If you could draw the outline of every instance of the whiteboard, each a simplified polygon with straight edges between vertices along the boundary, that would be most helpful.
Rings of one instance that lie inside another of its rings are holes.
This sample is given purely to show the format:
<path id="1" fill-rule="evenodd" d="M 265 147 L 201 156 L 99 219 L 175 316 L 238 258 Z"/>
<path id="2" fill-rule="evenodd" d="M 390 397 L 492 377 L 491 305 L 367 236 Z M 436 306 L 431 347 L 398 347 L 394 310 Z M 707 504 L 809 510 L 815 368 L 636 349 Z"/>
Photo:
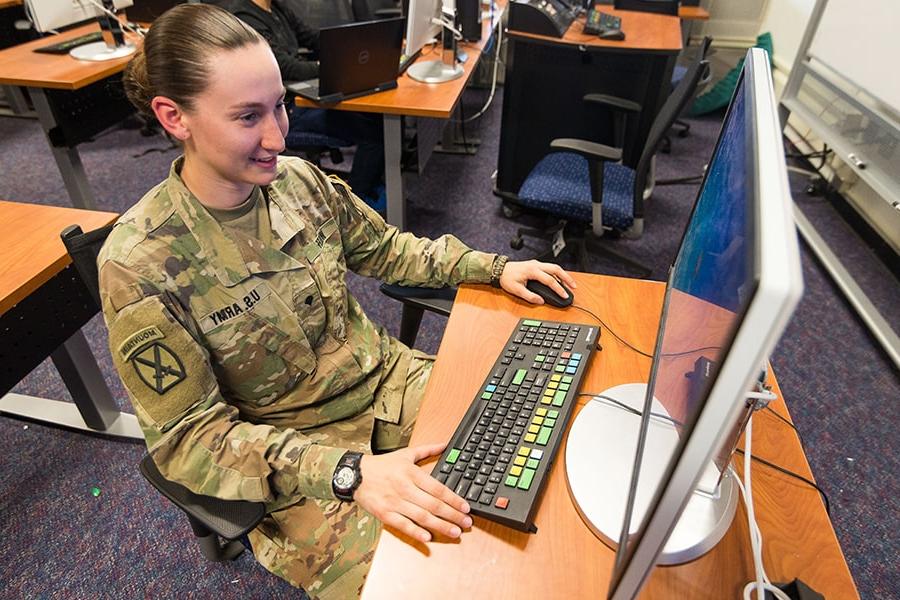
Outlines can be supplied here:
<path id="1" fill-rule="evenodd" d="M 895 110 L 900 111 L 900 75 L 897 62 L 900 57 L 900 0 L 829 0 L 810 48 L 809 54 L 825 64 Z"/>

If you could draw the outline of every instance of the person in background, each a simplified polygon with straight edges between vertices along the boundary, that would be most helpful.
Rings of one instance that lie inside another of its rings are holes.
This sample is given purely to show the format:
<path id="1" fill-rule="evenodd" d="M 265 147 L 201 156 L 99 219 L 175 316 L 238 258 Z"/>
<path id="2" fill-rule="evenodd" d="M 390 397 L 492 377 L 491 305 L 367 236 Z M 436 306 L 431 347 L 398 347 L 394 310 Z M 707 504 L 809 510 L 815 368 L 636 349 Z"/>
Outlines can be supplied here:
<path id="1" fill-rule="evenodd" d="M 384 210 L 385 190 L 383 183 L 384 168 L 383 125 L 380 116 L 354 112 L 296 107 L 289 96 L 290 124 L 286 142 L 288 148 L 298 145 L 297 137 L 300 132 L 320 133 L 352 141 L 357 147 L 348 181 L 352 189 L 370 204 Z M 291 10 L 290 3 L 283 0 L 215 0 L 215 4 L 225 9 L 252 27 L 267 41 L 277 62 L 283 81 L 302 81 L 319 77 L 319 64 L 315 59 L 319 46 L 319 32 L 309 27 Z M 300 55 L 301 48 L 311 52 L 312 56 Z"/>
<path id="2" fill-rule="evenodd" d="M 475 251 L 450 234 L 431 240 L 398 231 L 367 205 L 346 184 L 298 158 L 280 157 L 288 124 L 279 65 L 269 45 L 255 30 L 218 6 L 183 3 L 158 18 L 125 71 L 124 84 L 129 98 L 141 113 L 156 120 L 184 148 L 168 175 L 117 221 L 98 257 L 100 293 L 113 361 L 133 405 L 151 456 L 164 476 L 198 493 L 228 499 L 266 502 L 267 516 L 248 536 L 254 555 L 265 568 L 320 600 L 355 598 L 361 591 L 379 533 L 386 525 L 423 544 L 436 535 L 458 538 L 472 525 L 468 504 L 415 463 L 442 452 L 445 442 L 407 447 L 434 358 L 403 345 L 370 320 L 346 288 L 346 270 L 396 284 L 438 286 L 472 283 L 492 284 L 531 303 L 543 302 L 524 285 L 534 278 L 563 293 L 559 280 L 574 289 L 575 281 L 559 266 L 532 261 L 510 262 L 503 256 Z"/>

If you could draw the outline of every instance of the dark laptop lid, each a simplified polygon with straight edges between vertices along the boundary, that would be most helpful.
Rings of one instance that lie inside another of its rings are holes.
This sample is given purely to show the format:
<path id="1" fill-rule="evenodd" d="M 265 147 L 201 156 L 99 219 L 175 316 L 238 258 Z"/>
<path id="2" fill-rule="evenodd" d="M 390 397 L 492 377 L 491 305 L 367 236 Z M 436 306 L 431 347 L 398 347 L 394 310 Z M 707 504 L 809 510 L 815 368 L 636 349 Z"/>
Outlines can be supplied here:
<path id="1" fill-rule="evenodd" d="M 391 18 L 324 28 L 320 29 L 319 50 L 320 63 L 319 82 L 319 96 L 336 94 L 350 95 L 373 89 L 397 78 L 403 31 L 403 18 Z"/>

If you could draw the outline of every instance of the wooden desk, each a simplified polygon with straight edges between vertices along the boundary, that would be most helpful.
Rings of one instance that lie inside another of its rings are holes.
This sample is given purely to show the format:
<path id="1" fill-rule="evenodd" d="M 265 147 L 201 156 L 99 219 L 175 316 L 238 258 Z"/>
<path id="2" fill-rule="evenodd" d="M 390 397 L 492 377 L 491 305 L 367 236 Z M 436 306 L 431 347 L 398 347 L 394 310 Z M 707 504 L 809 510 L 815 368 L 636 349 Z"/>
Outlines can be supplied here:
<path id="1" fill-rule="evenodd" d="M 583 97 L 589 94 L 606 94 L 634 101 L 643 109 L 630 123 L 623 151 L 623 163 L 635 169 L 654 118 L 669 94 L 671 75 L 675 60 L 682 47 L 680 21 L 677 17 L 651 13 L 616 10 L 604 4 L 601 11 L 620 17 L 626 39 L 622 41 L 602 40 L 595 35 L 584 33 L 585 17 L 576 19 L 562 38 L 551 37 L 509 30 L 497 178 L 495 193 L 504 198 L 516 202 L 516 195 L 530 172 L 549 151 L 551 140 L 559 138 L 585 139 L 608 145 L 618 146 L 609 109 L 585 103 Z"/>
<path id="2" fill-rule="evenodd" d="M 62 33 L 29 42 L 0 51 L 0 85 L 25 88 L 30 96 L 73 205 L 80 208 L 95 209 L 95 202 L 77 150 L 78 144 L 114 124 L 133 111 L 123 97 L 114 97 L 103 88 L 105 80 L 122 72 L 130 57 L 98 62 L 77 60 L 68 55 L 37 53 L 33 49 L 100 30 L 98 23 L 90 23 Z M 92 106 L 84 100 L 89 97 L 93 103 L 102 102 L 102 106 Z"/>
<path id="3" fill-rule="evenodd" d="M 80 328 L 97 313 L 97 308 L 81 280 L 75 273 L 68 254 L 59 236 L 64 227 L 76 224 L 89 231 L 113 222 L 118 215 L 111 213 L 0 201 L 0 237 L 5 243 L 0 246 L 0 396 L 0 412 L 91 431 L 143 439 L 134 415 L 119 412 Z M 49 355 L 74 399 L 74 404 L 6 392 Z"/>
<path id="4" fill-rule="evenodd" d="M 482 51 L 500 20 L 507 0 L 496 0 L 491 19 L 484 19 L 482 23 L 482 38 L 479 42 L 461 43 L 459 47 L 468 54 L 468 59 L 463 63 L 464 75 L 458 79 L 438 84 L 427 84 L 412 80 L 406 71 L 397 80 L 398 86 L 394 89 L 330 105 L 319 105 L 298 96 L 295 101 L 297 106 L 311 108 L 315 107 L 358 112 L 378 113 L 383 116 L 385 168 L 385 181 L 387 200 L 387 221 L 402 230 L 406 227 L 406 211 L 401 168 L 402 140 L 402 117 L 407 116 L 420 117 L 419 133 L 420 173 L 437 137 L 422 136 L 429 123 L 421 119 L 432 119 L 441 121 L 438 130 L 453 115 L 464 90 L 480 59 Z M 426 46 L 417 61 L 440 60 L 440 49 Z M 429 133 L 433 133 L 436 127 L 430 127 Z"/>
<path id="5" fill-rule="evenodd" d="M 681 5 L 679 8 L 678 15 L 681 20 L 707 20 L 711 17 L 709 11 L 700 6 L 687 6 Z"/>
<path id="6" fill-rule="evenodd" d="M 460 541 L 422 544 L 407 541 L 391 531 L 382 532 L 363 594 L 363 599 L 426 598 L 432 599 L 489 598 L 493 599 L 605 598 L 613 565 L 615 553 L 592 534 L 576 512 L 566 486 L 563 456 L 566 447 L 562 445 L 536 514 L 537 534 L 524 534 L 479 518 Z M 520 317 L 589 323 L 591 318 L 579 311 L 532 307 L 485 286 L 462 286 L 457 296 L 411 441 L 411 445 L 448 440 Z M 855 599 L 858 595 L 818 493 L 813 488 L 756 463 L 753 468 L 756 513 L 764 538 L 764 565 L 773 582 L 800 578 L 828 598 Z M 656 567 L 648 581 L 641 598 L 739 599 L 742 587 L 754 577 L 745 511 L 740 508 L 729 531 L 712 552 L 688 564 L 675 567 Z M 575 273 L 578 284 L 575 302 L 597 313 L 620 336 L 642 349 L 652 350 L 664 292 L 663 283 Z M 585 377 L 581 391 L 601 391 L 617 384 L 646 381 L 651 362 L 617 343 L 606 330 L 601 338 L 604 350 L 594 357 Z M 812 476 L 796 436 L 790 428 L 765 412 L 755 417 L 753 453 L 808 477 Z M 779 399 L 774 409 L 788 418 L 784 404 Z"/>

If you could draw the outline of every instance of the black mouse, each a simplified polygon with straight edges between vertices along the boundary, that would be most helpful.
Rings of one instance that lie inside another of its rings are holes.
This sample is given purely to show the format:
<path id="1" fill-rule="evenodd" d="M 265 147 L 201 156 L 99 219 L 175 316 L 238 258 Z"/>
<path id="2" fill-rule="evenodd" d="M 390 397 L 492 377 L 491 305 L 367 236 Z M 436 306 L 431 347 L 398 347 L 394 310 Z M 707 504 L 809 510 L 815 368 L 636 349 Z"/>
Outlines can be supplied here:
<path id="1" fill-rule="evenodd" d="M 560 297 L 553 289 L 537 280 L 527 280 L 526 288 L 532 292 L 538 295 L 543 299 L 545 303 L 558 308 L 565 308 L 572 304 L 574 297 L 571 291 L 561 281 L 560 284 L 568 295 L 568 297 Z"/>
<path id="2" fill-rule="evenodd" d="M 609 29 L 601 31 L 598 35 L 599 40 L 600 39 L 616 41 L 621 41 L 625 39 L 625 35 L 623 31 L 618 29 Z"/>

